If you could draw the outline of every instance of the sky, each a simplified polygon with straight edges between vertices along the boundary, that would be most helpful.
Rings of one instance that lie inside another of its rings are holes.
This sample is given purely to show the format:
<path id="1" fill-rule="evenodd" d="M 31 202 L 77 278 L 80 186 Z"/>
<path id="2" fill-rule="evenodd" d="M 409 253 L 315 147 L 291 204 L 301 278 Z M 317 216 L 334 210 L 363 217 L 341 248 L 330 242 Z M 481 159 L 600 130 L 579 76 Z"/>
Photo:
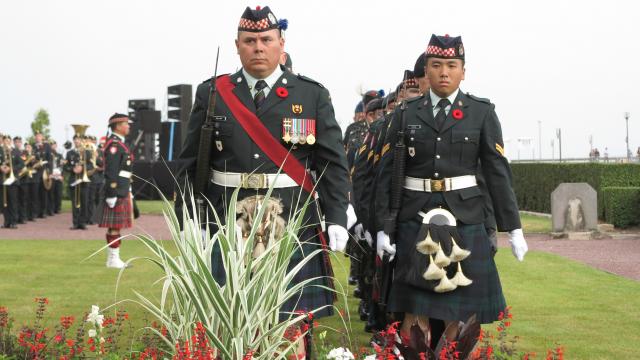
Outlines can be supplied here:
<path id="1" fill-rule="evenodd" d="M 606 146 L 609 156 L 626 156 L 624 112 L 629 112 L 630 149 L 634 154 L 640 145 L 640 105 L 638 86 L 640 82 L 640 23 L 637 18 L 640 6 L 636 1 L 476 1 L 303 1 L 277 0 L 266 3 L 231 1 L 112 0 L 108 1 L 78 0 L 0 1 L 0 132 L 29 136 L 29 125 L 39 107 L 50 112 L 52 136 L 60 142 L 73 134 L 70 123 L 90 124 L 88 133 L 99 135 L 105 132 L 108 117 L 115 112 L 127 112 L 127 99 L 156 98 L 156 107 L 166 113 L 166 86 L 183 83 L 196 85 L 213 75 L 216 50 L 220 45 L 219 73 L 233 73 L 240 67 L 234 43 L 238 21 L 246 6 L 269 6 L 278 18 L 289 19 L 285 48 L 292 55 L 294 70 L 320 82 L 331 92 L 336 116 L 343 129 L 349 124 L 362 90 L 394 88 L 402 79 L 403 69 L 412 69 L 419 54 L 425 50 L 431 34 L 462 35 L 466 53 L 466 77 L 461 86 L 462 91 L 492 100 L 501 121 L 506 151 L 510 159 L 552 158 L 552 147 L 556 159 L 559 151 L 556 129 L 561 129 L 563 158 L 588 156 L 590 138 L 603 155 Z"/>

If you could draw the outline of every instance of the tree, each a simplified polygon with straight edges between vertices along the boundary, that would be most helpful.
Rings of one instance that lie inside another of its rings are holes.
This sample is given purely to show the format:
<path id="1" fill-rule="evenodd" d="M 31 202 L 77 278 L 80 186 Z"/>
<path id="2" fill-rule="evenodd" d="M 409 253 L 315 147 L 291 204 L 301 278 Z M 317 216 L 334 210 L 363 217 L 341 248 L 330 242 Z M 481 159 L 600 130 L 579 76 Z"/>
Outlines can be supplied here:
<path id="1" fill-rule="evenodd" d="M 44 138 L 49 138 L 50 134 L 49 125 L 50 125 L 49 114 L 47 110 L 43 108 L 41 108 L 36 112 L 34 120 L 31 122 L 32 135 L 28 137 L 27 141 L 32 142 L 36 132 L 39 131 L 43 134 Z"/>

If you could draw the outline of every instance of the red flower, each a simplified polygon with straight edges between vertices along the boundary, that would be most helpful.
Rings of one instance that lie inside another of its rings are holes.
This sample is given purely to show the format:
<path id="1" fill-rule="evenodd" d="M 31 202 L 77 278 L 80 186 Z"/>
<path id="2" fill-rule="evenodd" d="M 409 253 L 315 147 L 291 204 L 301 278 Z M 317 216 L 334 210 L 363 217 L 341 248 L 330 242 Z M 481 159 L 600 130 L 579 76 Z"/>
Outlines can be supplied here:
<path id="1" fill-rule="evenodd" d="M 453 118 L 457 120 L 461 120 L 464 116 L 464 113 L 459 109 L 454 109 L 452 113 Z"/>
<path id="2" fill-rule="evenodd" d="M 278 87 L 277 89 L 276 87 L 276 93 L 279 97 L 284 98 L 286 98 L 288 95 L 288 90 L 286 88 L 282 87 Z"/>

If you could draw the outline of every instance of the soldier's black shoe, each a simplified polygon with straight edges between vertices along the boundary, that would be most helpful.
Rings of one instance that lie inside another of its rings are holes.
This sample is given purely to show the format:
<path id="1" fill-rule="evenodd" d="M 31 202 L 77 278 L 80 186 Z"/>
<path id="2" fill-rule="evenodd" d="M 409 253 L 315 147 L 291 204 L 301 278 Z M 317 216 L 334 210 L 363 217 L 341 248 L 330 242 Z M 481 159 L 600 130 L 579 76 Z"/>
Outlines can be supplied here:
<path id="1" fill-rule="evenodd" d="M 357 278 L 354 276 L 349 276 L 348 281 L 349 285 L 356 285 L 358 282 Z"/>
<path id="2" fill-rule="evenodd" d="M 369 316 L 368 307 L 365 301 L 361 300 L 358 309 L 359 317 L 361 321 L 367 321 Z"/>
<path id="3" fill-rule="evenodd" d="M 87 227 L 84 225 L 80 225 L 79 224 L 78 229 L 83 230 L 87 230 Z"/>
<path id="4" fill-rule="evenodd" d="M 94 225 L 94 222 L 93 221 L 89 221 L 88 223 L 87 221 L 87 225 Z"/>
<path id="5" fill-rule="evenodd" d="M 21 220 L 17 222 L 19 223 L 17 224 L 25 224 L 25 221 Z"/>
<path id="6" fill-rule="evenodd" d="M 368 333 L 373 333 L 374 331 L 374 329 L 372 325 L 368 323 L 366 323 L 364 327 L 364 331 Z"/>
<path id="7" fill-rule="evenodd" d="M 360 288 L 358 287 L 360 286 L 356 286 L 356 288 L 355 288 L 353 293 L 354 297 L 358 298 L 362 298 L 362 292 Z"/>

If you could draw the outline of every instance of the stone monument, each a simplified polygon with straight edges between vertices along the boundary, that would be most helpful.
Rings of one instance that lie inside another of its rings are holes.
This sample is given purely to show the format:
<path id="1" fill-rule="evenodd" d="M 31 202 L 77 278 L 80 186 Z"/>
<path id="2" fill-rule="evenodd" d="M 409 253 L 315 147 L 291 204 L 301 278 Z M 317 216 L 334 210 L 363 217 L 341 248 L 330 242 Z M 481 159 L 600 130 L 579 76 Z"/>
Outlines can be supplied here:
<path id="1" fill-rule="evenodd" d="M 557 235 L 577 239 L 592 238 L 598 228 L 597 215 L 597 192 L 587 183 L 562 183 L 551 193 L 552 231 Z"/>

